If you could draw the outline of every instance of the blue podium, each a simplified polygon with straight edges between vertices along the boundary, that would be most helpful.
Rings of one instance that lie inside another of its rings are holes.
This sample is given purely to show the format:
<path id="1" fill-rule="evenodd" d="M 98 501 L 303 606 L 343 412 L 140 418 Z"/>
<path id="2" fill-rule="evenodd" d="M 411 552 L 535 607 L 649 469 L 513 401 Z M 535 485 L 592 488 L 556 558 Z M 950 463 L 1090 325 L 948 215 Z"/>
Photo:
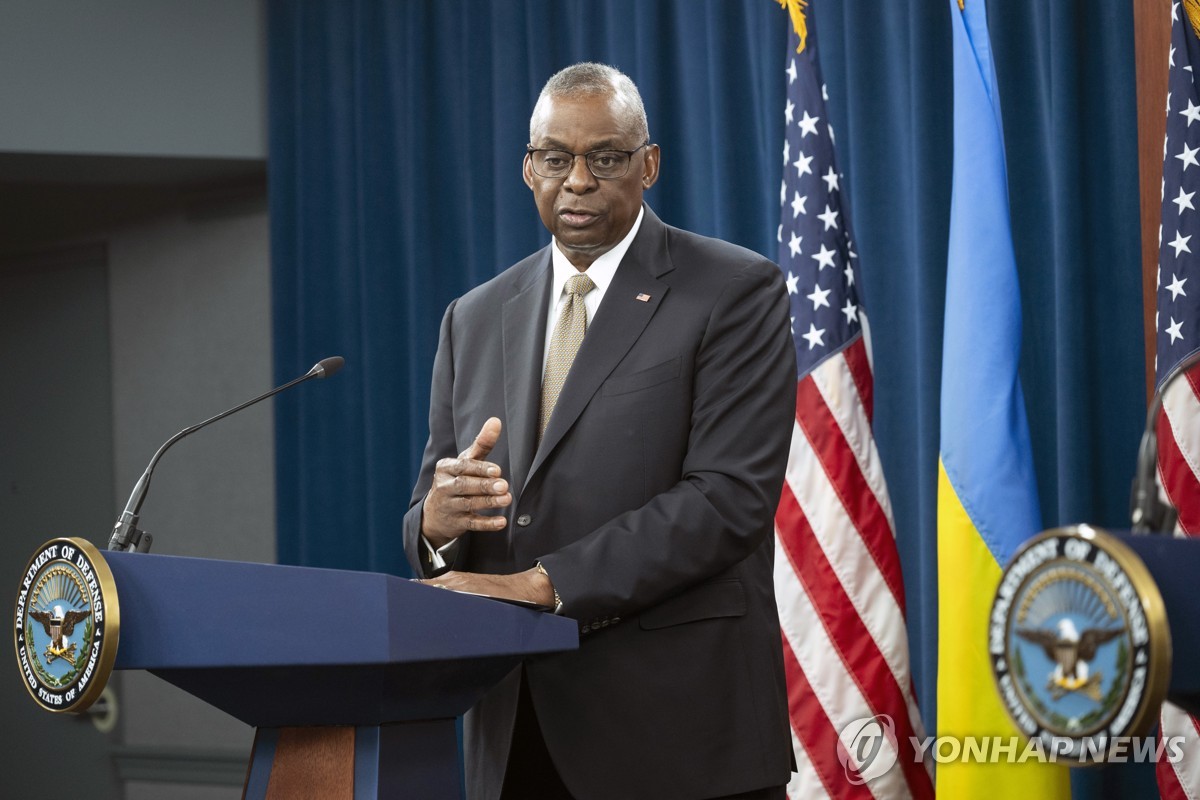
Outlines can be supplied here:
<path id="1" fill-rule="evenodd" d="M 524 658 L 578 647 L 578 633 L 575 621 L 488 599 L 451 592 L 389 575 L 108 551 L 103 554 L 115 578 L 121 613 L 121 631 L 115 669 L 145 669 L 257 729 L 243 797 L 252 800 L 407 798 L 443 800 L 462 796 L 455 721 Z"/>

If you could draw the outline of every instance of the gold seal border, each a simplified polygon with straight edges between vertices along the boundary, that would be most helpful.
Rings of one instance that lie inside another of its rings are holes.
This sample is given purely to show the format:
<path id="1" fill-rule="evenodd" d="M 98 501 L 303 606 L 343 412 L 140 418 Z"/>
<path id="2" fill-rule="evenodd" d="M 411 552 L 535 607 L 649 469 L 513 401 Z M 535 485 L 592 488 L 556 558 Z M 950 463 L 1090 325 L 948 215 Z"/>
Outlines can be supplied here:
<path id="1" fill-rule="evenodd" d="M 1164 601 L 1151 573 L 1137 553 L 1120 539 L 1104 530 L 1087 526 L 1074 526 L 1061 530 L 1067 533 L 1075 532 L 1084 538 L 1092 537 L 1093 542 L 1110 556 L 1127 575 L 1141 604 L 1148 628 L 1148 651 L 1147 678 L 1141 702 L 1130 723 L 1126 736 L 1146 735 L 1157 720 L 1162 704 L 1166 700 L 1170 679 L 1172 656 L 1171 634 Z"/>
<path id="2" fill-rule="evenodd" d="M 48 712 L 58 714 L 83 712 L 99 699 L 110 679 L 119 646 L 120 622 L 120 611 L 116 583 L 110 568 L 101 551 L 88 541 L 77 537 L 59 537 L 47 541 L 37 548 L 21 573 L 22 577 L 27 574 L 36 559 L 46 548 L 56 544 L 69 544 L 88 557 L 96 576 L 104 606 L 105 619 L 101 651 L 90 683 L 74 702 L 61 708 L 52 708 L 45 705 L 21 674 L 21 683 L 37 705 Z M 14 627 L 13 634 L 14 656 L 17 649 L 17 631 Z M 58 558 L 48 562 L 45 566 L 66 559 Z M 17 609 L 14 601 L 14 617 Z"/>
<path id="3" fill-rule="evenodd" d="M 1108 531 L 1084 524 L 1048 529 L 1029 539 L 1018 548 L 1001 574 L 1001 585 L 1007 571 L 1029 549 L 1051 538 L 1074 538 L 1088 541 L 1111 557 L 1127 576 L 1145 615 L 1148 632 L 1147 676 L 1141 700 L 1125 730 L 1119 735 L 1132 736 L 1145 735 L 1150 730 L 1166 697 L 1170 679 L 1172 652 L 1170 631 L 1164 602 L 1150 571 L 1134 550 Z M 1017 587 L 1014 597 L 1037 574 L 1031 572 Z M 1001 696 L 1001 704 L 1019 730 L 1017 720 Z M 1079 739 L 1069 733 L 1047 732 L 1070 739 Z M 1005 638 L 1007 642 L 1011 619 L 1005 619 Z M 999 677 L 992 668 L 993 678 L 999 693 Z M 1085 766 L 1104 762 L 1082 761 Z M 1128 620 L 1128 613 L 1122 607 L 1122 614 Z M 1094 569 L 1093 562 L 1071 562 L 1085 563 Z"/>

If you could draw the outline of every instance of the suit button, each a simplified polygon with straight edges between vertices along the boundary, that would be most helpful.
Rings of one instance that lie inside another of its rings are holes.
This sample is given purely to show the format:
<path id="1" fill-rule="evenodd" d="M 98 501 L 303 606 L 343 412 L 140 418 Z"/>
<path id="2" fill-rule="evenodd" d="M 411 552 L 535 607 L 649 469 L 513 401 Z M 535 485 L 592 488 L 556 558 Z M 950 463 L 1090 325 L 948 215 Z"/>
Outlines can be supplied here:
<path id="1" fill-rule="evenodd" d="M 620 622 L 620 617 L 613 617 L 611 621 L 614 625 Z"/>
<path id="2" fill-rule="evenodd" d="M 532 520 L 532 516 L 529 514 L 522 514 L 517 517 L 516 524 L 521 527 L 525 527 L 531 524 Z"/>
<path id="3" fill-rule="evenodd" d="M 601 622 L 601 627 L 605 627 L 609 626 L 610 622 L 610 619 L 606 619 Z"/>
<path id="4" fill-rule="evenodd" d="M 581 628 L 581 633 L 585 634 L 590 632 L 591 628 L 589 624 L 584 624 Z"/>

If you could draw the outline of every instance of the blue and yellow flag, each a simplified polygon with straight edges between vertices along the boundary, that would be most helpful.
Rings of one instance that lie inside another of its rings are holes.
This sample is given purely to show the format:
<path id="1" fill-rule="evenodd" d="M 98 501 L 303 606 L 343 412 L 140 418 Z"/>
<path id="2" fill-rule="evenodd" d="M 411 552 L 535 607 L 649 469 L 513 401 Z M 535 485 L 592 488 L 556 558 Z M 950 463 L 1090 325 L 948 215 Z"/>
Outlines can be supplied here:
<path id="1" fill-rule="evenodd" d="M 1002 569 L 1019 545 L 1041 529 L 1026 413 L 1018 373 L 1021 332 L 1020 298 L 1010 223 L 1000 104 L 983 0 L 967 0 L 962 10 L 956 0 L 949 0 L 952 20 L 954 69 L 954 154 L 943 357 L 938 504 L 938 561 L 939 629 L 937 727 L 939 736 L 1017 736 L 1017 731 L 1002 706 L 993 681 L 987 648 L 987 621 Z M 1070 797 L 1067 768 L 1034 762 L 1023 764 L 942 763 L 937 766 L 937 793 L 943 797 L 1040 798 Z"/>

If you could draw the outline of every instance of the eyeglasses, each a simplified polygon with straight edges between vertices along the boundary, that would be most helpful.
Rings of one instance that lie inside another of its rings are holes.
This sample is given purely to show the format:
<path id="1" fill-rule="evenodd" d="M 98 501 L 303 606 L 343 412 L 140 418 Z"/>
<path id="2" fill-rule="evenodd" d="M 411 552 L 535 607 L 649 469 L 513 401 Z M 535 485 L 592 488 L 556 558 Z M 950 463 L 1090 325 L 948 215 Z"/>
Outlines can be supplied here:
<path id="1" fill-rule="evenodd" d="M 592 175 L 599 179 L 616 179 L 624 177 L 628 171 L 633 154 L 649 145 L 648 141 L 637 148 L 629 151 L 610 149 L 592 151 L 585 153 L 573 153 L 569 151 L 553 149 L 536 149 L 530 146 L 527 149 L 533 171 L 539 176 L 547 178 L 562 178 L 569 174 L 577 157 L 583 157 Z"/>

